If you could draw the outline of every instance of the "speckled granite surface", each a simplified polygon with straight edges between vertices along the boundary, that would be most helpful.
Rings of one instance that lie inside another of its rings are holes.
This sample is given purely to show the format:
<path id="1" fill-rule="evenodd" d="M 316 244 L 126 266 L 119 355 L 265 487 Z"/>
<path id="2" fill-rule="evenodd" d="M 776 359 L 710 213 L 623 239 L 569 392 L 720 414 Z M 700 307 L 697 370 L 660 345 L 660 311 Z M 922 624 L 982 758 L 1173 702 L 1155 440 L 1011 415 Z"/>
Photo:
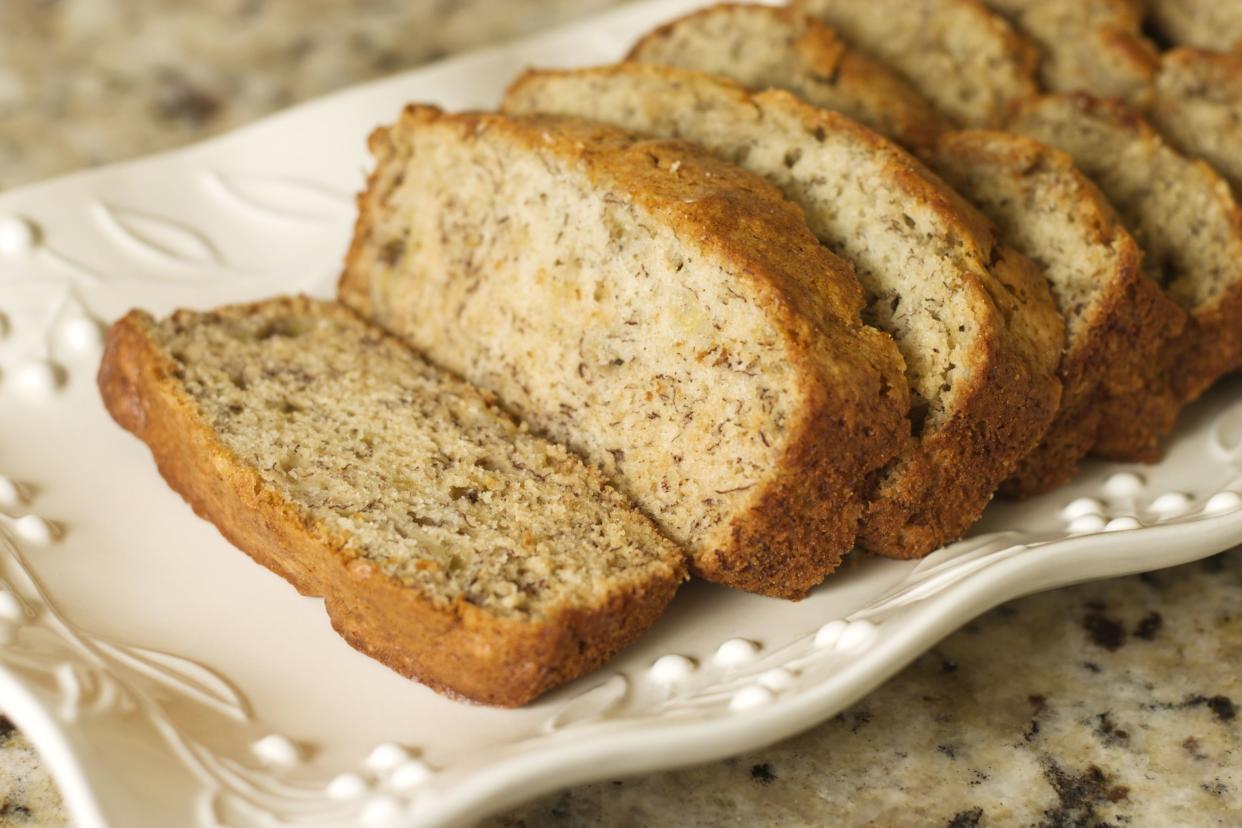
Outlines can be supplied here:
<path id="1" fill-rule="evenodd" d="M 1044 826 L 1051 828 L 1122 826 L 1242 826 L 1242 551 L 1233 551 L 1207 561 L 1157 573 L 1085 585 L 1023 599 L 994 610 L 952 636 L 850 710 L 810 732 L 773 747 L 701 767 L 588 786 L 556 795 L 490 822 L 489 826 L 904 826 Z"/>
<path id="2" fill-rule="evenodd" d="M 489 821 L 489 826 L 798 826 L 1242 826 L 1242 550 L 1197 565 L 1037 595 L 997 609 L 959 632 L 849 711 L 802 736 L 731 761 L 569 790 Z M 195 0 L 1 0 L 0 5 L 0 188 L 205 137 L 302 99 L 608 5 L 609 0 L 357 0 Z M 0 724 L 0 826 L 67 824 L 52 782 L 22 734 Z"/>

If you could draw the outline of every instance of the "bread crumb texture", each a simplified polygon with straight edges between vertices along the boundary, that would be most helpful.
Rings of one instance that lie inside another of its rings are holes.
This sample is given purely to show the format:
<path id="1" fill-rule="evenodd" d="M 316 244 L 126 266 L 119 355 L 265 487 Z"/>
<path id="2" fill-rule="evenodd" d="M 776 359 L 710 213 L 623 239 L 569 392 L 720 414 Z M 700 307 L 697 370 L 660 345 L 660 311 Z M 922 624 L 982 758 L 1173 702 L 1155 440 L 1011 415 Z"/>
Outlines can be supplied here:
<path id="1" fill-rule="evenodd" d="M 565 606 L 598 606 L 616 587 L 675 571 L 668 545 L 647 521 L 633 512 L 620 495 L 560 447 L 530 435 L 471 388 L 432 366 L 377 330 L 343 312 L 323 313 L 315 305 L 274 303 L 258 311 L 179 312 L 150 328 L 152 339 L 172 362 L 174 373 L 199 416 L 224 445 L 307 518 L 345 539 L 344 548 L 444 607 L 461 600 L 507 617 L 545 619 Z"/>
<path id="2" fill-rule="evenodd" d="M 905 429 L 900 357 L 887 337 L 861 324 L 862 293 L 847 266 L 817 244 L 799 210 L 763 181 L 686 143 L 644 140 L 603 124 L 544 116 L 451 115 L 417 106 L 372 140 L 379 164 L 362 201 L 359 229 L 340 290 L 344 301 L 406 338 L 440 364 L 489 390 L 520 417 L 598 465 L 674 539 L 690 546 L 700 575 L 775 594 L 800 595 L 834 567 L 851 543 L 861 507 L 856 490 L 863 476 L 894 455 Z"/>
<path id="3" fill-rule="evenodd" d="M 813 105 L 841 113 L 909 148 L 927 146 L 946 125 L 928 101 L 886 64 L 866 56 L 848 46 L 831 27 L 790 7 L 725 3 L 698 10 L 654 30 L 635 44 L 626 60 L 644 63 L 674 66 L 728 77 L 754 91 L 775 88 L 787 89 Z"/>
<path id="4" fill-rule="evenodd" d="M 1242 6 L 1232 0 L 1144 0 L 1152 24 L 1162 37 L 1175 44 L 1222 52 L 1242 52 Z"/>
<path id="5" fill-rule="evenodd" d="M 996 126 L 1003 122 L 1015 103 L 1037 92 L 1038 51 L 1003 19 L 976 0 L 795 0 L 792 6 L 834 27 L 851 46 L 896 68 L 906 80 L 946 116 L 962 126 Z"/>
<path id="6" fill-rule="evenodd" d="M 1142 33 L 1142 13 L 1135 0 L 983 0 L 984 4 L 1004 17 L 1039 50 L 1038 79 L 1045 90 L 1057 92 L 1086 92 L 1103 97 L 1117 97 L 1139 105 L 1147 100 L 1159 60 L 1157 48 Z"/>
<path id="7" fill-rule="evenodd" d="M 1040 265 L 1067 326 L 1067 340 L 1059 371 L 1064 388 L 1059 413 L 1038 447 L 1023 458 L 1002 490 L 1009 494 L 1030 496 L 1070 480 L 1080 460 L 1096 443 L 1106 398 L 1112 396 L 1132 402 L 1146 397 L 1158 357 L 1185 325 L 1185 314 L 1141 269 L 1141 251 L 1099 189 L 1075 167 L 1068 155 L 1049 146 L 1013 133 L 970 130 L 943 134 L 933 158 L 933 167 L 996 223 L 1003 238 Z M 1118 411 L 1109 420 L 1109 430 L 1145 428 L 1140 405 Z"/>
<path id="8" fill-rule="evenodd" d="M 1150 116 L 1163 135 L 1182 152 L 1205 159 L 1231 183 L 1235 196 L 1242 195 L 1242 53 L 1226 54 L 1190 48 L 1176 48 L 1162 55 Z M 1242 21 L 1242 6 L 1237 13 Z"/>
<path id="9" fill-rule="evenodd" d="M 1144 251 L 1144 270 L 1190 316 L 1191 324 L 1166 357 L 1168 393 L 1183 402 L 1194 399 L 1216 379 L 1242 362 L 1242 219 L 1242 212 L 1227 182 L 1207 164 L 1178 153 L 1148 123 L 1139 112 L 1121 102 L 1078 94 L 1041 96 L 1021 105 L 1011 129 L 1062 149 L 1095 182 L 1114 205 Z"/>
<path id="10" fill-rule="evenodd" d="M 895 556 L 919 556 L 960 536 L 977 517 L 1018 458 L 1032 448 L 1051 418 L 1060 391 L 1056 373 L 1065 330 L 1042 275 L 1028 259 L 997 244 L 990 222 L 904 150 L 844 116 L 809 105 L 782 89 L 752 94 L 726 79 L 674 67 L 628 63 L 591 69 L 530 72 L 513 83 L 503 105 L 510 110 L 566 113 L 605 120 L 655 136 L 679 136 L 700 142 L 719 157 L 762 175 L 804 210 L 808 225 L 822 243 L 851 264 L 865 292 L 864 320 L 892 337 L 905 363 L 913 439 L 876 481 L 859 536 L 863 548 Z"/>

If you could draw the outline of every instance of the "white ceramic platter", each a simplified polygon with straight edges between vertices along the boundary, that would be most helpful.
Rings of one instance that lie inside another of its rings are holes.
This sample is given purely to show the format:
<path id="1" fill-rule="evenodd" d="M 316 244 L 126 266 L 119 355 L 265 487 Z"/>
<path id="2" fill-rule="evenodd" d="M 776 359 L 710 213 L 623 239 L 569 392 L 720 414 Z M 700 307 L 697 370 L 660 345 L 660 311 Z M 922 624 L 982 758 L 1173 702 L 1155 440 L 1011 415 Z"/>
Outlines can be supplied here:
<path id="1" fill-rule="evenodd" d="M 565 785 L 721 757 L 779 739 L 824 720 L 870 690 L 950 631 L 998 602 L 1040 589 L 1182 563 L 1242 542 L 1242 382 L 1221 386 L 1187 414 L 1165 461 L 1151 469 L 1090 465 L 1077 483 L 1043 499 L 993 506 L 972 537 L 919 563 L 861 560 L 799 604 L 770 600 L 701 584 L 688 585 L 659 624 L 616 662 L 522 710 L 504 711 L 453 703 L 354 652 L 331 631 L 319 600 L 304 598 L 230 546 L 160 481 L 145 447 L 108 419 L 93 387 L 102 324 L 135 305 L 161 313 L 300 290 L 329 294 L 352 226 L 352 194 L 363 180 L 365 134 L 415 98 L 452 108 L 495 105 L 505 82 L 526 65 L 597 63 L 618 57 L 637 34 L 695 4 L 681 0 L 633 6 L 532 40 L 444 63 L 305 105 L 204 145 L 0 195 L 0 707 L 35 741 L 79 826 L 442 825 L 462 822 Z"/>

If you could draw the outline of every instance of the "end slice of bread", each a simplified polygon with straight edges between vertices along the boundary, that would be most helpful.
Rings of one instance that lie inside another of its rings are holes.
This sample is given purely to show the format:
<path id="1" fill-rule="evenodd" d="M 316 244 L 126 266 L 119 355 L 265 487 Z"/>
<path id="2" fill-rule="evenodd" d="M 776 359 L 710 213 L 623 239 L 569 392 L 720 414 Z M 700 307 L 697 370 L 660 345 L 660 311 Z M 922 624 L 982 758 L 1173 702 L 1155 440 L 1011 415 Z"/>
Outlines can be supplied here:
<path id="1" fill-rule="evenodd" d="M 1142 251 L 1098 188 L 1074 166 L 1070 156 L 1045 144 L 1011 133 L 972 130 L 943 134 L 931 159 L 932 167 L 996 223 L 1004 240 L 1040 264 L 1067 325 L 1067 341 L 1060 368 L 1063 391 L 1060 411 L 1037 448 L 1023 458 L 1001 491 L 1020 497 L 1044 492 L 1072 478 L 1079 462 L 1096 443 L 1103 408 L 1110 397 L 1137 397 L 1147 392 L 1151 367 L 1185 326 L 1186 315 L 1141 269 Z M 1117 423 L 1118 411 L 1106 428 L 1133 429 L 1127 422 Z"/>
<path id="2" fill-rule="evenodd" d="M 516 706 L 607 661 L 654 621 L 685 577 L 682 553 L 595 472 L 560 447 L 533 436 L 471 387 L 440 370 L 339 305 L 292 297 L 204 312 L 179 311 L 161 322 L 135 310 L 111 327 L 98 380 L 112 417 L 148 444 L 164 479 L 231 542 L 308 595 L 322 596 L 335 629 L 355 648 L 442 692 L 489 704 Z"/>
<path id="3" fill-rule="evenodd" d="M 1221 52 L 1231 52 L 1242 53 L 1242 6 L 1234 0 L 1140 0 L 1145 4 L 1153 25 L 1160 35 L 1174 44 Z"/>
<path id="4" fill-rule="evenodd" d="M 699 10 L 664 25 L 642 38 L 631 50 L 628 61 L 680 67 L 728 77 L 754 91 L 784 87 L 815 106 L 840 112 L 903 145 L 915 149 L 928 146 L 946 125 L 926 99 L 885 64 L 865 56 L 848 47 L 830 27 L 794 9 L 753 4 L 724 3 Z"/>
<path id="5" fill-rule="evenodd" d="M 848 266 L 817 243 L 798 207 L 761 179 L 684 142 L 648 140 L 602 124 L 558 117 L 447 114 L 430 107 L 410 107 L 396 124 L 373 134 L 376 169 L 360 202 L 360 217 L 340 288 L 342 300 L 427 353 L 431 359 L 492 392 L 524 420 L 596 464 L 675 540 L 689 547 L 694 571 L 705 578 L 770 595 L 799 598 L 831 572 L 854 543 L 864 479 L 898 453 L 908 434 L 901 358 L 891 339 L 861 322 L 862 291 Z"/>
<path id="6" fill-rule="evenodd" d="M 1008 23 L 976 0 L 796 0 L 790 5 L 834 27 L 847 42 L 864 53 L 890 64 L 943 114 L 963 126 L 981 127 L 1001 125 L 1017 102 L 1036 93 L 1037 50 Z"/>
<path id="7" fill-rule="evenodd" d="M 1143 36 L 1141 14 L 1131 0 L 982 0 L 987 6 L 1004 16 L 1040 50 L 1038 77 L 1043 89 L 1054 92 L 1086 92 L 1102 97 L 1118 97 L 1135 104 L 1143 104 L 1148 99 L 1159 61 L 1156 46 Z"/>
<path id="8" fill-rule="evenodd" d="M 1197 49 L 1179 48 L 1165 53 L 1162 57 L 1150 114 L 1152 121 L 1170 143 L 1186 154 L 1206 160 L 1231 183 L 1236 197 L 1242 197 L 1242 54 L 1224 54 Z"/>
<path id="9" fill-rule="evenodd" d="M 1175 411 L 1177 406 L 1196 398 L 1220 376 L 1242 364 L 1242 214 L 1227 182 L 1207 164 L 1186 157 L 1167 144 L 1137 111 L 1116 100 L 1102 100 L 1084 95 L 1049 95 L 1028 102 L 1019 110 L 1011 128 L 1066 151 L 1111 201 L 1145 252 L 1144 269 L 1190 317 L 1186 330 L 1167 352 L 1164 362 L 1164 390 L 1149 393 L 1147 405 L 1157 411 Z M 1147 432 L 1126 434 L 1122 429 L 1106 429 L 1095 451 L 1119 459 L 1151 459 L 1161 434 L 1171 427 L 1171 417 L 1151 417 Z M 1132 402 L 1118 403 L 1122 410 Z"/>
<path id="10" fill-rule="evenodd" d="M 722 78 L 676 68 L 628 63 L 594 69 L 528 72 L 511 87 L 503 105 L 511 111 L 568 113 L 608 121 L 656 136 L 676 135 L 699 142 L 719 156 L 764 176 L 804 209 L 809 225 L 821 242 L 852 263 L 869 297 L 865 318 L 893 336 L 905 359 L 916 438 L 880 476 L 858 539 L 863 548 L 894 557 L 921 556 L 960 536 L 974 522 L 1015 462 L 1035 445 L 1052 417 L 1060 393 L 1055 374 L 1063 342 L 1063 326 L 1042 276 L 1028 259 L 997 244 L 989 222 L 904 150 L 840 114 L 812 107 L 783 90 L 753 94 Z"/>

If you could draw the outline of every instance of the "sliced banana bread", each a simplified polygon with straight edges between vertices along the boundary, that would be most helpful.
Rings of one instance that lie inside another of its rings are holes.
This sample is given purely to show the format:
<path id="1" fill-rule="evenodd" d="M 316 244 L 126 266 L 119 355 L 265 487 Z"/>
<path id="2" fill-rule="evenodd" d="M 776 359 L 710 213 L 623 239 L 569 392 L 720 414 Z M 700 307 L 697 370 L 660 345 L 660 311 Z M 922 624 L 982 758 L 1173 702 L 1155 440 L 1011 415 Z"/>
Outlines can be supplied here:
<path id="1" fill-rule="evenodd" d="M 1152 23 L 1161 36 L 1176 44 L 1223 52 L 1242 52 L 1242 4 L 1234 0 L 1139 0 L 1146 4 Z"/>
<path id="2" fill-rule="evenodd" d="M 1231 182 L 1236 197 L 1242 197 L 1242 54 L 1232 55 L 1179 47 L 1162 55 L 1150 117 L 1168 141 L 1186 154 L 1204 158 Z"/>
<path id="3" fill-rule="evenodd" d="M 670 67 L 622 64 L 595 69 L 527 73 L 511 87 L 504 104 L 509 111 L 571 113 L 616 123 L 653 135 L 678 135 L 701 143 L 720 156 L 765 176 L 805 209 L 809 225 L 821 241 L 852 263 L 869 296 L 865 319 L 893 335 L 905 359 L 917 438 L 881 476 L 859 537 L 860 546 L 896 558 L 923 555 L 960 536 L 975 520 L 1016 461 L 1036 444 L 1056 408 L 1059 386 L 1055 374 L 1064 332 L 1043 277 L 1029 260 L 997 244 L 987 221 L 903 150 L 842 115 L 813 107 L 782 90 L 753 94 L 722 78 Z"/>
<path id="4" fill-rule="evenodd" d="M 998 226 L 1003 240 L 1042 265 L 1067 326 L 1067 343 L 1060 367 L 1063 391 L 1059 413 L 1038 447 L 1024 458 L 1001 491 L 1021 497 L 1046 491 L 1072 478 L 1079 462 L 1097 441 L 1102 406 L 1109 397 L 1140 399 L 1150 383 L 1151 365 L 1185 325 L 1186 314 L 1141 270 L 1141 251 L 1099 189 L 1077 170 L 1067 154 L 1031 139 L 1011 133 L 971 130 L 943 134 L 930 160 L 933 168 Z"/>
<path id="5" fill-rule="evenodd" d="M 861 323 L 862 291 L 848 266 L 817 243 L 799 209 L 762 180 L 683 142 L 646 140 L 609 126 L 568 118 L 444 113 L 429 107 L 409 107 L 396 124 L 372 135 L 377 165 L 361 201 L 357 230 L 340 287 L 342 300 L 425 351 L 431 359 L 491 391 L 525 420 L 597 464 L 675 540 L 689 547 L 694 570 L 703 577 L 766 594 L 798 598 L 835 568 L 852 543 L 862 508 L 860 485 L 899 451 L 908 435 L 901 357 L 889 337 Z"/>
<path id="6" fill-rule="evenodd" d="M 147 443 L 165 480 L 230 541 L 308 595 L 322 596 L 334 627 L 352 646 L 439 691 L 497 705 L 516 706 L 605 662 L 653 623 L 684 578 L 683 554 L 594 471 L 563 449 L 530 434 L 478 391 L 445 373 L 339 305 L 292 297 L 207 312 L 179 311 L 161 322 L 135 310 L 112 327 L 98 380 L 105 402 L 114 419 Z"/>
<path id="7" fill-rule="evenodd" d="M 1038 77 L 1043 88 L 1056 92 L 1084 91 L 1103 97 L 1119 97 L 1137 104 L 1147 100 L 1158 63 L 1157 49 L 1141 32 L 1141 14 L 1131 0 L 982 0 L 987 6 L 1004 16 L 1040 50 Z"/>
<path id="8" fill-rule="evenodd" d="M 965 126 L 994 126 L 1004 121 L 1015 103 L 1037 92 L 1035 76 L 1038 54 L 1032 45 L 1014 31 L 1006 21 L 976 0 L 794 0 L 791 5 L 835 28 L 846 42 L 868 55 L 887 62 L 942 113 Z"/>
<path id="9" fill-rule="evenodd" d="M 1096 449 L 1105 456 L 1121 459 L 1150 459 L 1157 454 L 1158 439 L 1171 425 L 1170 413 L 1180 404 L 1193 399 L 1222 375 L 1242 363 L 1242 213 L 1227 184 L 1209 165 L 1183 156 L 1165 143 L 1141 115 L 1118 100 L 1100 100 L 1084 95 L 1050 95 L 1029 102 L 1021 108 L 1010 127 L 1066 151 L 1111 201 L 1145 252 L 1144 265 L 1149 275 L 1191 316 L 1188 326 L 1167 354 L 1165 392 L 1148 394 L 1148 427 L 1128 434 L 1121 428 L 1106 428 Z M 1129 401 L 1117 405 L 1124 411 Z"/>
<path id="10" fill-rule="evenodd" d="M 631 51 L 627 60 L 686 68 L 726 76 L 751 89 L 785 88 L 814 105 L 844 114 L 909 148 L 928 147 L 945 125 L 930 104 L 887 65 L 864 56 L 845 45 L 832 28 L 791 8 L 728 3 L 704 8 L 662 26 L 641 39 Z"/>

